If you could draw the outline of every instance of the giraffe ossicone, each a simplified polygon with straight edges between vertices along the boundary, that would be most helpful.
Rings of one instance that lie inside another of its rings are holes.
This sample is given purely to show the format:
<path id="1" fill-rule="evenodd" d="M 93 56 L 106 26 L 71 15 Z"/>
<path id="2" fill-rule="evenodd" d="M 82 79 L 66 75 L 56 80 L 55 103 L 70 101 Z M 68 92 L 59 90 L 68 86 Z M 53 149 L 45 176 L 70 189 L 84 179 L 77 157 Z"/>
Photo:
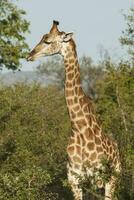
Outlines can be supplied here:
<path id="1" fill-rule="evenodd" d="M 75 200 L 83 200 L 83 193 L 79 183 L 79 176 L 84 177 L 86 173 L 93 177 L 96 170 L 103 168 L 102 163 L 102 158 L 105 157 L 111 164 L 110 168 L 114 168 L 115 172 L 120 173 L 121 169 L 121 165 L 120 161 L 119 152 L 116 142 L 115 142 L 108 137 L 103 134 L 102 130 L 97 121 L 95 114 L 93 110 L 91 99 L 85 95 L 81 85 L 80 72 L 75 43 L 72 37 L 74 33 L 66 33 L 63 31 L 59 31 L 58 28 L 59 22 L 53 20 L 53 24 L 49 33 L 44 35 L 41 40 L 36 46 L 29 54 L 27 60 L 31 60 L 31 61 L 43 56 L 50 56 L 55 54 L 59 54 L 63 57 L 65 68 L 65 94 L 66 102 L 69 114 L 72 127 L 72 135 L 70 138 L 69 143 L 67 148 L 68 158 L 67 171 L 68 169 L 68 180 L 71 186 L 74 197 Z M 112 174 L 108 182 L 104 184 L 99 175 L 96 181 L 96 186 L 105 188 L 105 200 L 112 200 L 117 180 L 116 176 Z"/>

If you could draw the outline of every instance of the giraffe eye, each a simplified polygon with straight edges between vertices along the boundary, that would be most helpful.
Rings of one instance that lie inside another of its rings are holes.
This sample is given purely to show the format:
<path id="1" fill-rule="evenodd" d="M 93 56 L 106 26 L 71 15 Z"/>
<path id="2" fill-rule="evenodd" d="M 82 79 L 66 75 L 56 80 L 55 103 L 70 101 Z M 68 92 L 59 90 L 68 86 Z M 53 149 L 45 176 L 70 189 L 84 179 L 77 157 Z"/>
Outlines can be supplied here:
<path id="1" fill-rule="evenodd" d="M 44 43 L 47 44 L 51 44 L 53 42 L 47 41 L 45 39 Z"/>

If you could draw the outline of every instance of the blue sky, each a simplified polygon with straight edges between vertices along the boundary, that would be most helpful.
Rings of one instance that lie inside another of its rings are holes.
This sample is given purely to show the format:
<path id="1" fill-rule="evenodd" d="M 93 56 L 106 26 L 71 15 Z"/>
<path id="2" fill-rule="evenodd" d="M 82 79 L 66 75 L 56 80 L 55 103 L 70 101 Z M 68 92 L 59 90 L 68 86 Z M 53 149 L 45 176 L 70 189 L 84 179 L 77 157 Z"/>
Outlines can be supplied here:
<path id="1" fill-rule="evenodd" d="M 76 42 L 77 46 L 78 55 L 80 56 L 84 55 L 91 56 L 96 63 L 99 59 L 100 55 L 99 50 L 101 46 L 109 50 L 111 54 L 115 57 L 119 57 L 123 56 L 123 52 L 120 46 L 119 39 L 125 27 L 124 19 L 122 15 L 123 11 L 127 12 L 129 8 L 133 5 L 131 0 L 28 0 L 19 0 L 17 4 L 19 7 L 24 9 L 27 13 L 26 19 L 31 22 L 30 29 L 31 33 L 27 35 L 27 42 L 32 49 L 39 41 L 43 34 L 48 32 L 54 19 L 59 21 L 60 23 L 59 29 L 67 32 L 72 31 L 74 32 L 74 38 Z M 35 68 L 35 66 L 41 61 L 35 61 L 34 63 L 22 61 L 22 70 L 30 70 Z M 42 57 L 41 62 L 46 59 Z"/>

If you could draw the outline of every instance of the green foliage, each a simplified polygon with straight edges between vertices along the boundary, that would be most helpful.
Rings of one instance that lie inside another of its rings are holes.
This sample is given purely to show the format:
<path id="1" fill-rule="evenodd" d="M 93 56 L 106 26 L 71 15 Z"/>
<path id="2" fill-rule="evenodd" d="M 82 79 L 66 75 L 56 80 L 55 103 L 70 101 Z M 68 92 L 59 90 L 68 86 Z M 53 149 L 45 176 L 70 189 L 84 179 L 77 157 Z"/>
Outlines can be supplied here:
<path id="1" fill-rule="evenodd" d="M 124 63 L 114 64 L 106 61 L 106 71 L 105 75 L 103 79 L 97 82 L 97 91 L 99 97 L 96 102 L 96 107 L 97 113 L 102 125 L 103 129 L 107 134 L 111 135 L 117 140 L 119 145 L 122 162 L 122 183 L 120 187 L 119 199 L 133 199 L 133 177 L 134 155 L 134 133 L 133 135 L 134 129 L 134 100 L 133 102 L 134 96 L 134 67 L 129 65 L 130 64 Z"/>
<path id="2" fill-rule="evenodd" d="M 1 179 L 0 183 L 1 187 L 0 192 L 0 199 L 67 199 L 68 193 L 67 189 L 62 185 L 66 179 L 66 148 L 70 130 L 70 124 L 69 122 L 63 94 L 55 87 L 42 88 L 41 86 L 35 84 L 30 86 L 22 84 L 17 84 L 13 87 L 4 87 L 0 88 L 0 145 L 0 173 Z"/>
<path id="3" fill-rule="evenodd" d="M 20 67 L 20 59 L 25 58 L 27 50 L 28 50 L 28 46 L 25 41 L 25 37 L 24 34 L 28 32 L 29 23 L 22 17 L 26 14 L 24 10 L 19 9 L 18 7 L 9 0 L 1 0 L 0 3 L 0 50 L 0 69 L 4 69 L 2 68 L 5 67 L 8 69 L 16 70 L 17 69 Z"/>
<path id="4" fill-rule="evenodd" d="M 115 138 L 118 143 L 120 151 L 122 163 L 122 175 L 121 182 L 120 186 L 116 192 L 119 199 L 133 199 L 133 183 L 134 149 L 134 134 L 133 136 L 134 128 L 134 77 L 134 67 L 129 64 L 129 62 L 121 62 L 117 64 L 112 63 L 111 59 L 104 60 L 103 63 L 96 66 L 93 64 L 91 59 L 87 57 L 80 58 L 81 71 L 83 83 L 86 84 L 87 92 L 90 96 L 95 97 L 96 101 L 95 100 L 97 114 L 100 122 L 105 133 Z M 83 187 L 87 194 L 87 199 L 89 198 L 89 194 L 101 199 L 100 193 L 97 192 L 96 188 L 92 187 L 91 178 L 85 179 Z M 101 175 L 104 182 L 111 174 L 111 169 L 108 164 L 107 167 L 104 171 L 101 171 Z M 61 64 L 59 68 L 56 64 L 57 69 L 55 70 L 53 67 L 53 73 L 57 73 L 56 70 L 63 70 Z M 47 71 L 51 74 L 51 66 L 48 65 Z M 110 170 L 109 172 L 106 169 Z M 44 67 L 41 69 L 45 69 Z"/>
<path id="5" fill-rule="evenodd" d="M 49 174 L 45 171 L 42 168 L 33 166 L 32 168 L 27 168 L 19 173 L 13 173 L 15 174 L 9 173 L 0 174 L 0 199 L 8 200 L 7 199 L 14 200 L 18 200 L 30 199 L 34 200 L 39 199 L 47 199 L 47 195 L 49 195 L 45 192 L 47 187 L 51 182 L 51 179 Z"/>
<path id="6" fill-rule="evenodd" d="M 133 80 L 134 72 L 134 68 L 129 65 L 126 63 L 119 63 L 119 65 L 115 65 L 111 63 L 106 63 L 106 68 L 107 72 L 106 72 L 104 77 L 103 80 L 98 80 L 97 85 L 97 89 L 99 96 L 98 100 L 97 101 L 97 108 L 99 116 L 101 116 L 101 121 L 103 126 L 105 130 L 109 130 L 109 132 L 115 133 L 115 138 L 118 139 L 118 135 L 120 137 L 122 133 L 122 131 L 126 133 L 129 132 L 130 136 L 130 141 L 132 142 L 133 131 L 134 115 L 133 109 L 134 105 L 134 103 L 132 99 L 134 98 L 134 78 Z M 126 134 L 126 142 L 127 142 L 128 137 Z M 103 119 L 108 119 L 106 120 Z"/>
<path id="7" fill-rule="evenodd" d="M 92 98 L 95 99 L 97 98 L 96 87 L 96 82 L 99 78 L 99 80 L 102 79 L 104 71 L 103 73 L 103 71 L 102 67 L 99 65 L 95 65 L 90 57 L 84 56 L 82 58 L 81 56 L 79 63 L 80 63 L 80 67 L 81 77 L 82 82 L 85 93 Z"/>
<path id="8" fill-rule="evenodd" d="M 120 39 L 121 44 L 128 47 L 128 52 L 132 57 L 133 63 L 134 61 L 134 7 L 131 7 L 129 11 L 129 14 L 124 14 L 124 16 L 126 23 L 127 27 L 126 28 L 124 32 L 123 30 L 123 35 Z"/>
<path id="9" fill-rule="evenodd" d="M 70 131 L 70 124 L 65 101 L 62 89 L 64 85 L 64 69 L 63 62 L 59 57 L 55 57 L 37 67 L 37 72 L 41 74 L 45 74 L 55 77 L 53 84 L 59 87 L 51 86 L 44 88 L 37 84 L 30 85 L 22 84 L 17 84 L 12 87 L 0 86 L 0 180 L 0 200 L 43 200 L 69 200 L 73 199 L 72 194 L 68 188 L 66 173 L 67 174 L 66 166 L 67 160 L 66 149 Z M 111 135 L 118 141 L 122 163 L 122 175 L 120 187 L 116 192 L 119 200 L 132 200 L 134 196 L 134 117 L 134 68 L 129 61 L 116 64 L 111 62 L 110 59 L 105 59 L 103 63 L 97 65 L 93 64 L 92 59 L 84 56 L 80 60 L 82 79 L 83 85 L 87 94 L 96 99 L 95 103 L 98 117 L 101 122 L 103 130 L 106 134 Z M 28 47 L 26 43 L 24 34 L 28 32 L 29 23 L 23 18 L 25 11 L 18 9 L 10 0 L 1 0 L 0 3 L 0 53 L 0 69 L 4 67 L 14 70 L 20 68 L 20 59 L 25 57 Z M 128 47 L 129 52 L 133 60 L 134 54 L 133 48 L 134 44 L 133 38 L 134 34 L 133 24 L 134 20 L 133 16 L 134 10 L 132 7 L 129 14 L 125 16 L 127 27 L 120 40 L 122 44 Z M 86 199 L 102 199 L 102 196 L 91 183 L 91 177 L 87 177 L 81 184 L 87 195 Z M 110 165 L 106 160 L 103 164 L 104 169 L 99 171 L 99 175 L 106 183 L 109 179 L 112 172 Z"/>
<path id="10" fill-rule="evenodd" d="M 66 149 L 68 141 L 70 129 L 70 123 L 68 117 L 64 96 L 62 90 L 54 86 L 44 88 L 37 84 L 31 85 L 21 84 L 17 84 L 12 87 L 1 87 L 0 90 L 1 95 L 0 99 L 0 173 L 1 178 L 0 185 L 1 185 L 0 194 L 1 198 L 8 199 L 31 199 L 72 200 L 72 194 L 68 189 L 66 182 L 66 176 L 67 172 L 66 167 L 67 158 L 66 153 Z M 104 132 L 109 135 L 112 135 L 118 142 L 121 154 L 122 164 L 123 169 L 122 172 L 123 175 L 120 187 L 117 193 L 118 198 L 124 200 L 126 199 L 133 200 L 133 190 L 134 142 L 134 138 L 133 134 L 134 128 L 134 103 L 133 99 L 134 89 L 134 68 L 126 63 L 114 64 L 110 62 L 106 62 L 105 67 L 105 72 L 103 69 L 103 76 L 96 83 L 96 89 L 98 98 L 95 103 L 98 116 L 101 122 Z M 83 187 L 87 194 L 87 198 L 93 196 L 101 200 L 102 196 L 96 189 L 91 187 L 91 179 L 83 183 Z M 103 180 L 107 180 L 111 171 L 108 164 L 104 171 L 100 171 Z"/>

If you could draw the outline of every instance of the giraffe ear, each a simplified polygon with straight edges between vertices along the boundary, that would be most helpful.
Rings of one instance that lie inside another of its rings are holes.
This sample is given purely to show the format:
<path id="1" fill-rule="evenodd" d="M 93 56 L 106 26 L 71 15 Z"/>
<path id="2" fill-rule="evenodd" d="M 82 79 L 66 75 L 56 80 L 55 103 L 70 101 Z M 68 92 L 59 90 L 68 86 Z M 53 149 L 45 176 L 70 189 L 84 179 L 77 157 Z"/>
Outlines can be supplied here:
<path id="1" fill-rule="evenodd" d="M 70 33 L 65 33 L 63 36 L 63 41 L 66 42 L 67 42 L 72 39 L 73 33 L 74 32 L 68 32 Z"/>

